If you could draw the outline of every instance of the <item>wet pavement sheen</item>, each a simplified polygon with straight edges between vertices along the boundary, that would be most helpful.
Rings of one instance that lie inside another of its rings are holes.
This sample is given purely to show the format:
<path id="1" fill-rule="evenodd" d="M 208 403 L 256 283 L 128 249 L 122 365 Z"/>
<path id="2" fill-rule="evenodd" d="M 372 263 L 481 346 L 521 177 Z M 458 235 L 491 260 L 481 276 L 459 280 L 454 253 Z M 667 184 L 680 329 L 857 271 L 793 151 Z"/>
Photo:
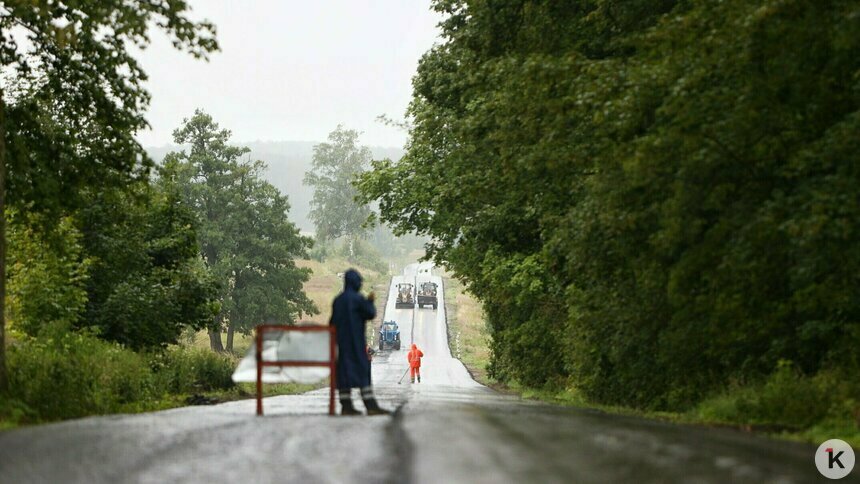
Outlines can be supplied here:
<path id="1" fill-rule="evenodd" d="M 397 383 L 407 368 L 408 343 L 399 351 L 383 351 L 373 360 L 373 380 L 381 405 L 398 410 L 393 417 L 328 417 L 327 390 L 264 399 L 266 416 L 256 418 L 254 400 L 237 401 L 209 407 L 189 407 L 147 414 L 98 417 L 0 432 L 0 483 L 61 482 L 129 482 L 152 483 L 181 482 L 336 483 L 340 482 L 589 483 L 593 482 L 778 483 L 832 482 L 819 475 L 812 461 L 816 446 L 775 440 L 731 430 L 679 425 L 531 402 L 496 392 L 475 382 L 449 350 L 441 278 L 420 272 L 416 264 L 392 281 L 385 318 L 398 321 L 404 343 L 416 342 L 424 353 L 421 384 L 410 384 L 408 375 Z M 393 289 L 397 282 L 415 280 L 430 280 L 439 284 L 440 308 L 395 309 Z M 841 482 L 860 482 L 857 469 Z"/>

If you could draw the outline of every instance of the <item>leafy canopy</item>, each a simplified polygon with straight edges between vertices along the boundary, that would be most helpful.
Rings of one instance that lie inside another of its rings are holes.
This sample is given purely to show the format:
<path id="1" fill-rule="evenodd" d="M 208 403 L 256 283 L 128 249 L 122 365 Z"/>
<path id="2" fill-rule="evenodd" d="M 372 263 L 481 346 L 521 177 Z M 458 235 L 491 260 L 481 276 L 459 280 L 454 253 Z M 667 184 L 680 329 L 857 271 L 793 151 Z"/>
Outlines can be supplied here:
<path id="1" fill-rule="evenodd" d="M 338 127 L 328 135 L 328 142 L 315 145 L 311 170 L 305 174 L 304 183 L 314 189 L 309 216 L 316 227 L 316 236 L 319 241 L 326 241 L 345 236 L 351 240 L 361 237 L 367 230 L 364 225 L 371 213 L 368 205 L 356 201 L 357 191 L 353 183 L 357 176 L 365 171 L 372 157 L 370 148 L 358 144 L 359 132 Z"/>
<path id="2" fill-rule="evenodd" d="M 106 0 L 97 2 L 9 0 L 0 4 L 0 142 L 0 392 L 7 388 L 5 357 L 5 285 L 6 200 L 19 207 L 60 216 L 64 209 L 80 207 L 86 200 L 81 194 L 88 187 L 120 187 L 131 179 L 143 177 L 152 164 L 133 136 L 147 124 L 143 116 L 150 97 L 143 86 L 146 76 L 132 55 L 133 49 L 147 47 L 149 29 L 154 26 L 167 33 L 176 47 L 202 59 L 217 48 L 214 26 L 206 22 L 194 22 L 187 19 L 188 5 L 184 0 Z"/>
<path id="3" fill-rule="evenodd" d="M 409 150 L 400 162 L 380 161 L 358 183 L 364 202 L 378 201 L 381 218 L 401 233 L 414 231 L 432 238 L 428 254 L 454 271 L 484 303 L 492 336 L 492 376 L 533 386 L 576 387 L 595 401 L 655 408 L 684 408 L 736 381 L 755 381 L 774 371 L 783 360 L 810 374 L 839 362 L 857 365 L 856 348 L 860 343 L 860 299 L 852 296 L 860 271 L 860 193 L 858 73 L 860 69 L 860 6 L 849 0 L 827 2 L 743 0 L 717 2 L 468 0 L 439 0 L 434 5 L 443 15 L 443 42 L 424 54 L 415 77 Z"/>
<path id="4" fill-rule="evenodd" d="M 85 252 L 92 261 L 87 282 L 87 307 L 79 326 L 96 328 L 100 336 L 135 349 L 157 347 L 176 343 L 184 330 L 199 330 L 207 326 L 218 311 L 217 295 L 218 285 L 200 258 L 195 214 L 183 201 L 176 186 L 165 183 L 154 185 L 139 183 L 123 190 L 104 190 L 91 193 L 89 205 L 80 211 L 83 228 Z"/>
<path id="5" fill-rule="evenodd" d="M 309 279 L 310 269 L 296 267 L 295 259 L 306 256 L 311 243 L 288 218 L 289 205 L 286 197 L 263 178 L 265 163 L 244 158 L 250 152 L 247 148 L 229 145 L 231 132 L 219 127 L 208 114 L 199 110 L 174 132 L 175 143 L 189 146 L 188 150 L 168 154 L 165 159 L 164 180 L 177 186 L 187 204 L 192 207 L 199 222 L 200 248 L 204 259 L 220 286 L 221 311 L 217 320 L 212 322 L 211 327 L 220 331 L 222 322 L 243 332 L 250 332 L 256 325 L 269 320 L 292 322 L 304 314 L 314 314 L 318 310 L 303 290 L 303 283 Z"/>
<path id="6" fill-rule="evenodd" d="M 90 2 L 10 0 L 0 5 L 0 63 L 3 69 L 4 108 L 7 149 L 6 157 L 8 198 L 17 204 L 29 203 L 36 210 L 78 206 L 82 203 L 81 190 L 89 186 L 122 185 L 130 174 L 143 174 L 152 164 L 133 136 L 147 125 L 144 116 L 150 97 L 143 85 L 146 75 L 134 57 L 135 49 L 148 46 L 150 27 L 154 26 L 166 33 L 177 48 L 204 59 L 217 48 L 214 26 L 207 22 L 193 22 L 186 17 L 189 7 L 185 0 L 128 1 L 112 0 Z"/>

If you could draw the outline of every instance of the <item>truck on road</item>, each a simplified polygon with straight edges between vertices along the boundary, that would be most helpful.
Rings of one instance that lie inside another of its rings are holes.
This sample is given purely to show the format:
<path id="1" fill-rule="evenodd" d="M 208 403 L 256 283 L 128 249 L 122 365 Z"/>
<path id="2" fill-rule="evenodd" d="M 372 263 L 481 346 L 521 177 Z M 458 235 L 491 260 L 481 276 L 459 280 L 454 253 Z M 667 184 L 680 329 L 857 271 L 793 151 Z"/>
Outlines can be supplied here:
<path id="1" fill-rule="evenodd" d="M 401 283 L 397 284 L 398 291 L 395 306 L 397 308 L 413 308 L 414 304 L 413 285 L 409 283 Z"/>
<path id="2" fill-rule="evenodd" d="M 438 308 L 437 284 L 432 282 L 423 282 L 419 287 L 417 295 L 417 301 L 419 308 L 423 307 L 426 305 L 431 305 L 434 310 Z"/>

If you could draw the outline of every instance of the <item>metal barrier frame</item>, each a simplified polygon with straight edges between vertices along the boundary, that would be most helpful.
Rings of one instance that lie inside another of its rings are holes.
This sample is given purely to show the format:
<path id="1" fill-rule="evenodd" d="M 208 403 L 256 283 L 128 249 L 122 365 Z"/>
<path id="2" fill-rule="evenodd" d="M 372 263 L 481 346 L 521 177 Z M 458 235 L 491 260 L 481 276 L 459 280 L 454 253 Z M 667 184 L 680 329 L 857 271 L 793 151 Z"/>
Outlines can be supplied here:
<path id="1" fill-rule="evenodd" d="M 265 324 L 256 327 L 255 344 L 256 349 L 255 353 L 257 366 L 256 383 L 256 415 L 263 416 L 262 391 L 262 377 L 263 367 L 269 366 L 278 367 L 328 367 L 330 371 L 329 415 L 335 415 L 336 364 L 336 330 L 334 326 L 301 326 Z M 263 334 L 267 331 L 290 331 L 313 332 L 329 332 L 329 361 L 306 361 L 298 360 L 262 361 Z"/>

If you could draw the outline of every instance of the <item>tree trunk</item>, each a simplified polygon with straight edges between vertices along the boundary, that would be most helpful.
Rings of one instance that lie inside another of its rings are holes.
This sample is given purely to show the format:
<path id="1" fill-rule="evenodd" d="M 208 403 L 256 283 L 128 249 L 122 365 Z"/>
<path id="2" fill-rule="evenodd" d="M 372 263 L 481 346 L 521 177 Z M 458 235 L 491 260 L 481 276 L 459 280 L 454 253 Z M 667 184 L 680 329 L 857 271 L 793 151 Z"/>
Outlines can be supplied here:
<path id="1" fill-rule="evenodd" d="M 208 333 L 210 341 L 210 348 L 217 352 L 223 352 L 224 348 L 222 344 L 221 334 L 221 330 L 223 323 L 223 317 L 219 314 L 216 318 L 214 327 L 208 329 Z"/>
<path id="2" fill-rule="evenodd" d="M 226 341 L 226 352 L 233 352 L 234 333 L 235 329 L 234 330 L 234 325 L 231 321 L 228 326 Z"/>
<path id="3" fill-rule="evenodd" d="M 208 332 L 210 340 L 210 345 L 211 349 L 217 352 L 223 352 L 224 350 L 222 343 L 220 330 L 215 330 L 209 329 Z"/>
<path id="4" fill-rule="evenodd" d="M 220 352 L 224 351 L 221 338 L 221 331 L 223 320 L 222 315 L 220 314 L 215 317 L 214 327 L 208 329 L 208 334 L 210 341 L 210 347 L 213 351 Z M 203 251 L 206 263 L 210 269 L 214 267 L 217 262 L 215 253 L 211 248 L 207 248 Z M 209 218 L 211 221 L 211 214 Z"/>
<path id="5" fill-rule="evenodd" d="M 6 184 L 6 153 L 5 104 L 3 100 L 3 92 L 0 88 L 0 395 L 8 390 L 8 379 L 5 352 L 5 334 L 6 266 L 6 222 L 5 218 Z"/>

